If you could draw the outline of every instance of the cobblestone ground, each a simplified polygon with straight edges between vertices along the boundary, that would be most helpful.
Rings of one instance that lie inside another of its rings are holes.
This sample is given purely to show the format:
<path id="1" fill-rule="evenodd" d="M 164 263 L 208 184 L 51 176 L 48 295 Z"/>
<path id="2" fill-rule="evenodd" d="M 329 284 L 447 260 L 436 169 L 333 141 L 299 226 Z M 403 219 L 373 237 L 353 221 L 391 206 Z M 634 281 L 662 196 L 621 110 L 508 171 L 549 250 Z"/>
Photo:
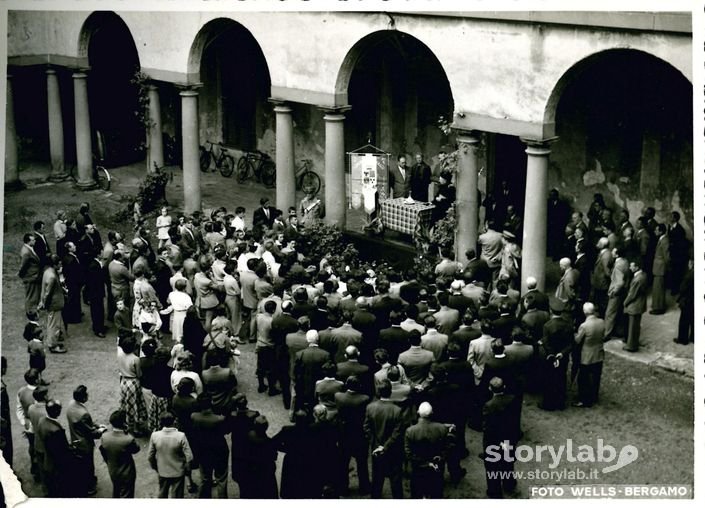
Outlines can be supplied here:
<path id="1" fill-rule="evenodd" d="M 617 449 L 629 444 L 638 447 L 639 458 L 626 467 L 591 480 L 549 479 L 520 480 L 515 497 L 529 497 L 531 485 L 591 483 L 642 484 L 664 483 L 693 484 L 693 379 L 622 356 L 607 355 L 605 364 L 600 403 L 590 410 L 570 408 L 562 412 L 547 413 L 537 409 L 538 398 L 531 394 L 525 398 L 523 412 L 524 445 L 553 444 L 556 448 L 572 438 L 575 447 L 584 444 L 596 447 L 598 438 Z M 30 185 L 26 191 L 6 194 L 3 249 L 2 320 L 2 354 L 8 358 L 9 366 L 6 381 L 13 408 L 15 394 L 22 384 L 22 375 L 27 367 L 26 344 L 21 334 L 24 323 L 22 284 L 16 276 L 22 233 L 29 230 L 33 221 L 40 218 L 52 225 L 55 212 L 61 207 L 76 211 L 81 201 L 89 201 L 94 209 L 93 216 L 104 232 L 113 227 L 126 232 L 124 225 L 114 223 L 111 216 L 117 208 L 119 194 L 133 192 L 137 187 L 139 166 L 115 170 L 118 179 L 111 195 L 101 191 L 79 192 L 68 183 L 44 184 L 39 180 L 49 170 L 41 166 L 34 166 L 22 172 L 22 178 Z M 90 398 L 88 405 L 96 422 L 106 423 L 110 412 L 117 408 L 119 388 L 115 357 L 115 330 L 111 328 L 106 339 L 97 338 L 90 332 L 88 308 L 84 307 L 84 322 L 71 327 L 67 355 L 48 356 L 46 376 L 51 382 L 50 395 L 66 404 L 75 386 L 82 383 L 88 385 Z M 242 186 L 217 174 L 203 175 L 204 207 L 245 205 L 251 214 L 261 196 L 273 197 L 273 192 L 250 182 Z M 253 345 L 244 345 L 239 376 L 240 390 L 248 396 L 251 407 L 268 416 L 271 436 L 289 421 L 280 397 L 270 398 L 255 390 Z M 672 310 L 664 316 L 644 316 L 644 349 L 648 352 L 671 352 L 692 362 L 692 346 L 677 349 L 671 345 L 678 311 Z M 455 498 L 484 498 L 485 485 L 482 462 L 477 457 L 481 450 L 481 434 L 467 429 L 466 438 L 471 453 L 463 464 L 469 473 L 458 486 L 446 485 L 445 496 Z M 29 470 L 26 440 L 22 436 L 17 420 L 13 416 L 14 468 L 28 496 L 42 496 L 41 487 L 33 483 Z M 138 472 L 136 491 L 138 497 L 149 498 L 157 495 L 157 476 L 148 466 L 146 458 L 147 439 L 139 439 L 142 450 L 136 457 Z M 110 497 L 111 486 L 105 465 L 97 452 L 95 458 L 99 497 Z M 593 465 L 565 461 L 555 470 L 578 471 L 588 474 Z M 167 194 L 176 210 L 183 199 L 177 176 Z M 518 464 L 517 471 L 551 471 L 545 461 Z M 230 497 L 237 497 L 237 486 L 231 481 L 228 487 Z M 357 493 L 357 478 L 352 472 L 352 497 Z M 569 399 L 574 401 L 576 386 L 570 386 Z"/>

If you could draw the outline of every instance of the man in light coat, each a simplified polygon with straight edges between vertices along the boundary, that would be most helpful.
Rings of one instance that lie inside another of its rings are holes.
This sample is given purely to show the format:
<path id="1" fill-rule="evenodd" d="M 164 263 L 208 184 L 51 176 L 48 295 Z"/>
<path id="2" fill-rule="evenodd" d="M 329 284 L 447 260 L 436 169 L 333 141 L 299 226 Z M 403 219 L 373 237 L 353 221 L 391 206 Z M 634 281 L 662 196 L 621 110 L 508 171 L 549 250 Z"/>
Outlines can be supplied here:
<path id="1" fill-rule="evenodd" d="M 590 407 L 597 402 L 604 357 L 605 322 L 596 315 L 596 309 L 594 304 L 587 302 L 583 305 L 583 311 L 586 320 L 579 326 L 575 340 L 580 349 L 580 364 L 578 372 L 578 381 L 579 401 L 574 406 L 579 407 Z"/>

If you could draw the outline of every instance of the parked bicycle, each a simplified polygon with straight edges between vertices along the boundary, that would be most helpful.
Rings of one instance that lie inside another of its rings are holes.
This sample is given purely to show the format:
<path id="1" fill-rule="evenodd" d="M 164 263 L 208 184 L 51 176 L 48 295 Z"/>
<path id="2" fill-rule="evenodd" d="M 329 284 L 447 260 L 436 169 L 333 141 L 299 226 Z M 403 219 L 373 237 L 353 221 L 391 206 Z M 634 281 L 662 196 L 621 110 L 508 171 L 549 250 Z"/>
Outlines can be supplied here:
<path id="1" fill-rule="evenodd" d="M 215 143 L 206 140 L 206 145 L 210 145 L 210 149 L 206 149 L 204 145 L 199 147 L 200 153 L 199 155 L 200 167 L 203 172 L 207 172 L 211 165 L 212 160 L 216 168 L 212 171 L 219 170 L 222 176 L 226 177 L 230 177 L 234 171 L 235 165 L 234 159 L 229 153 L 222 143 L 217 143 L 220 149 L 218 154 L 216 155 L 214 148 Z"/>
<path id="2" fill-rule="evenodd" d="M 319 176 L 312 168 L 313 164 L 311 159 L 301 159 L 302 164 L 296 169 L 296 188 L 307 193 L 311 192 L 315 195 L 319 192 L 321 185 L 321 181 Z"/>
<path id="3" fill-rule="evenodd" d="M 108 170 L 103 166 L 94 161 L 93 166 L 93 177 L 99 188 L 107 191 L 110 189 L 111 183 L 113 178 Z M 74 164 L 69 167 L 68 174 L 69 178 L 75 183 L 78 182 L 77 169 L 77 165 Z"/>
<path id="4" fill-rule="evenodd" d="M 257 181 L 260 181 L 268 187 L 274 187 L 276 180 L 276 168 L 274 162 L 268 154 L 256 150 L 254 151 L 244 151 L 243 155 L 238 161 L 236 178 L 239 183 L 243 182 L 252 175 L 256 176 Z"/>

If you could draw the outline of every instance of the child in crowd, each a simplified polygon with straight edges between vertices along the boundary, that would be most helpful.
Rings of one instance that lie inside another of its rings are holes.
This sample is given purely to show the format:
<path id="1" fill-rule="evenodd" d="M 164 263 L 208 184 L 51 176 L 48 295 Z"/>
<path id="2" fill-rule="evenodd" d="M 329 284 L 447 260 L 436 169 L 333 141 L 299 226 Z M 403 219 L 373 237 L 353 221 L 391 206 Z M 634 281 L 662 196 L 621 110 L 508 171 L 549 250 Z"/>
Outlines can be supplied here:
<path id="1" fill-rule="evenodd" d="M 169 228 L 171 227 L 172 223 L 172 217 L 168 213 L 168 209 L 165 205 L 161 209 L 161 214 L 157 217 L 156 221 L 157 235 L 159 242 L 158 249 L 162 249 L 166 245 L 170 244 Z"/>
<path id="2" fill-rule="evenodd" d="M 23 334 L 24 339 L 28 342 L 29 367 L 37 370 L 39 374 L 39 384 L 44 385 L 50 384 L 42 378 L 42 374 L 46 367 L 46 348 L 43 339 L 43 331 L 40 325 L 35 322 L 31 321 L 26 324 Z"/>

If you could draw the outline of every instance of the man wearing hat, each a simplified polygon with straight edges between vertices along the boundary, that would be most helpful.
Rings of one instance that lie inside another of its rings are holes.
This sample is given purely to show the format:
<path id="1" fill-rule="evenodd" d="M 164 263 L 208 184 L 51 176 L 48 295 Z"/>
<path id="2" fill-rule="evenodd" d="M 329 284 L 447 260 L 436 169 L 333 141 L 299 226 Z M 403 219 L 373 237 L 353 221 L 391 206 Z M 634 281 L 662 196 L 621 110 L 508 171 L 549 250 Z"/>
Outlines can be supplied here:
<path id="1" fill-rule="evenodd" d="M 431 420 L 433 409 L 430 403 L 422 402 L 419 406 L 417 413 L 419 418 L 417 423 L 407 429 L 405 433 L 404 446 L 407 459 L 410 463 L 412 468 L 411 479 L 411 497 L 417 499 L 425 498 L 438 499 L 443 498 L 443 475 L 445 467 L 446 451 L 451 443 L 449 433 L 450 427 Z"/>
<path id="2" fill-rule="evenodd" d="M 564 409 L 567 385 L 567 370 L 569 355 L 573 347 L 574 336 L 572 324 L 564 317 L 565 305 L 562 301 L 556 298 L 550 298 L 551 317 L 543 327 L 543 337 L 539 343 L 539 351 L 542 359 L 541 372 L 541 379 L 543 400 L 539 407 L 548 411 Z"/>

